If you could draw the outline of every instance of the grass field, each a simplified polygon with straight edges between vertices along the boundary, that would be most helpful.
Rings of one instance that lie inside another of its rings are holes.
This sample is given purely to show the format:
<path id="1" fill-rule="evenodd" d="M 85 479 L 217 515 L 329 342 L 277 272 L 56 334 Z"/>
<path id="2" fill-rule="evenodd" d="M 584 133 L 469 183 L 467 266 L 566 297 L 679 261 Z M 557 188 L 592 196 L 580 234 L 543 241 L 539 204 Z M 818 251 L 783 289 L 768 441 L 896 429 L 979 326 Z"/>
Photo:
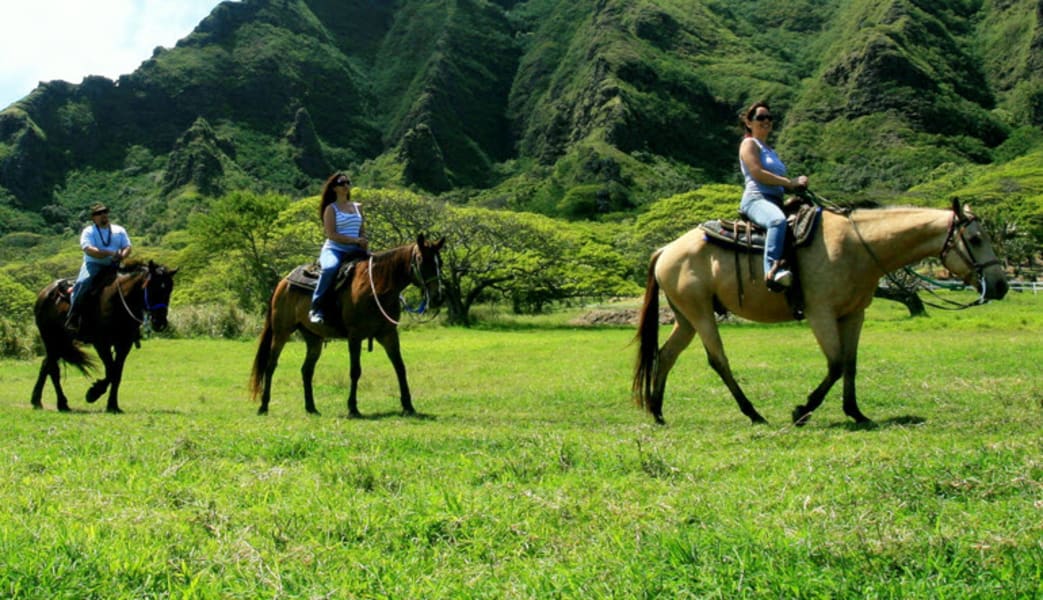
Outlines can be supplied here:
<path id="1" fill-rule="evenodd" d="M 788 414 L 823 377 L 825 364 L 806 325 L 725 324 L 722 334 L 736 375 L 770 426 L 752 427 L 707 364 L 698 342 L 681 357 L 668 385 L 663 428 L 632 406 L 629 396 L 633 328 L 574 328 L 565 316 L 503 320 L 473 331 L 429 325 L 403 331 L 403 346 L 419 418 L 400 418 L 394 377 L 383 353 L 364 354 L 359 406 L 367 418 L 346 420 L 346 344 L 328 344 L 315 379 L 320 418 L 305 415 L 298 377 L 303 343 L 289 345 L 276 376 L 270 416 L 258 417 L 245 391 L 254 342 L 152 339 L 131 354 L 120 403 L 127 414 L 112 416 L 81 400 L 90 381 L 66 369 L 73 414 L 57 414 L 49 387 L 42 412 L 28 406 L 38 363 L 0 360 L 0 596 L 12 598 L 497 598 L 598 597 L 731 598 L 753 597 L 984 598 L 1043 597 L 1043 296 L 1013 294 L 1008 300 L 961 312 L 910 320 L 898 304 L 875 303 L 862 338 L 859 377 L 861 408 L 879 427 L 856 429 L 842 415 L 839 384 L 805 428 L 790 427 Z"/>

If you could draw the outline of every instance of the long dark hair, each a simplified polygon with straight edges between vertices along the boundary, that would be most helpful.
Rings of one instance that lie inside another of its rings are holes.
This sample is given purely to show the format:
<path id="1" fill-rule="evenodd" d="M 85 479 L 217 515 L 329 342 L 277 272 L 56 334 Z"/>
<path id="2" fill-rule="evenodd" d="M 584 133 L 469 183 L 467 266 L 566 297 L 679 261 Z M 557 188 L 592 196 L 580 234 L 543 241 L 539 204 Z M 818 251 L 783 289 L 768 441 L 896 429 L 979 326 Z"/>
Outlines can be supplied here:
<path id="1" fill-rule="evenodd" d="M 341 178 L 346 179 L 349 185 L 348 192 L 348 199 L 351 195 L 350 182 L 350 178 L 345 174 L 341 172 L 336 172 L 327 179 L 323 186 L 321 196 L 321 200 L 318 212 L 320 223 L 323 219 L 325 210 L 328 205 L 334 203 L 337 198 L 335 190 L 336 184 Z"/>
<path id="2" fill-rule="evenodd" d="M 740 114 L 740 123 L 746 136 L 752 135 L 752 131 L 747 124 L 748 121 L 752 120 L 759 108 L 764 107 L 770 111 L 769 105 L 763 101 L 757 101 L 751 105 Z"/>

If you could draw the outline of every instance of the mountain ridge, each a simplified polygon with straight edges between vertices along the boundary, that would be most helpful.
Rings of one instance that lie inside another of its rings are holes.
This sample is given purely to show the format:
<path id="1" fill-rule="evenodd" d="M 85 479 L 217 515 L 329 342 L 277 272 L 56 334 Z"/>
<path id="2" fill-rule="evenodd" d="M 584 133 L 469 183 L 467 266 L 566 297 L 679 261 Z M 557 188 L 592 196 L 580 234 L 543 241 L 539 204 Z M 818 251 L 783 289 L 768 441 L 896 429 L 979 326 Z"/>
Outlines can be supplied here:
<path id="1" fill-rule="evenodd" d="M 239 187 L 311 194 L 328 169 L 349 169 L 364 186 L 406 186 L 472 203 L 582 219 L 625 213 L 663 196 L 708 183 L 736 181 L 737 111 L 754 99 L 768 99 L 781 117 L 776 144 L 794 171 L 811 173 L 820 190 L 857 197 L 884 198 L 924 183 L 944 164 L 990 164 L 995 150 L 1019 127 L 1039 128 L 1043 119 L 1043 1 L 795 0 L 766 5 L 750 0 L 395 0 L 248 0 L 222 3 L 173 49 L 158 48 L 137 70 L 116 80 L 87 76 L 82 83 L 48 82 L 0 113 L 0 209 L 29 213 L 41 227 L 68 227 L 91 200 L 90 181 L 111 178 L 109 203 L 154 216 L 153 230 L 171 229 L 185 219 L 170 211 Z"/>

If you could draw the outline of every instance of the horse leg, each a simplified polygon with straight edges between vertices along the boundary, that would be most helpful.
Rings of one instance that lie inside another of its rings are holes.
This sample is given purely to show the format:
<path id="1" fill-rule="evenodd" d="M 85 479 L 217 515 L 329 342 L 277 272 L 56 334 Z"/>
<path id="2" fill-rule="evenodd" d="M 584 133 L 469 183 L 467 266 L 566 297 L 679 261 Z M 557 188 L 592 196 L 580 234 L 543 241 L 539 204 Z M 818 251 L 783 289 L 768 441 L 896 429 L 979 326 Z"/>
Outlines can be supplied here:
<path id="1" fill-rule="evenodd" d="M 867 424 L 873 422 L 858 409 L 856 397 L 857 350 L 864 319 L 864 311 L 860 311 L 847 316 L 840 321 L 840 332 L 843 349 L 843 411 L 858 424 Z"/>
<path id="2" fill-rule="evenodd" d="M 270 353 L 263 374 L 263 387 L 261 397 L 261 402 L 257 412 L 258 415 L 267 415 L 270 401 L 273 375 L 277 367 L 282 350 L 290 334 L 286 333 L 287 334 L 275 335 L 270 342 Z"/>
<path id="3" fill-rule="evenodd" d="M 45 357 L 40 369 L 37 380 L 34 386 L 31 399 L 31 402 L 34 409 L 42 409 L 42 398 L 43 388 L 48 377 L 51 379 L 57 396 L 57 409 L 64 412 L 70 410 L 67 399 L 60 384 L 60 367 L 58 358 L 48 353 Z"/>
<path id="4" fill-rule="evenodd" d="M 711 310 L 706 316 L 700 318 L 697 324 L 697 329 L 705 350 L 710 365 L 727 387 L 736 401 L 742 413 L 751 419 L 752 424 L 766 424 L 767 422 L 757 411 L 747 397 L 735 379 L 730 367 L 713 313 Z"/>
<path id="5" fill-rule="evenodd" d="M 648 402 L 649 409 L 658 424 L 665 424 L 662 412 L 667 378 L 681 353 L 687 348 L 694 336 L 695 332 L 688 321 L 675 310 L 675 324 L 668 338 L 659 349 L 656 358 L 650 396 Z"/>
<path id="6" fill-rule="evenodd" d="M 361 352 L 363 339 L 352 337 L 348 341 L 349 354 L 350 360 L 350 390 L 347 405 L 349 417 L 355 418 L 362 417 L 357 407 L 357 390 L 358 382 L 361 376 Z"/>
<path id="7" fill-rule="evenodd" d="M 105 346 L 95 343 L 94 347 L 99 357 L 102 361 L 104 369 L 104 377 L 95 381 L 88 390 L 85 398 L 87 403 L 93 403 L 99 399 L 105 392 L 109 385 L 110 379 L 110 374 L 112 373 L 114 362 L 110 346 Z"/>
<path id="8" fill-rule="evenodd" d="M 118 405 L 118 396 L 124 367 L 126 359 L 131 349 L 131 342 L 119 342 L 115 347 L 115 355 L 110 368 L 107 365 L 106 372 L 106 379 L 108 379 L 110 387 L 106 409 L 106 413 L 119 414 L 123 412 Z"/>
<path id="9" fill-rule="evenodd" d="M 395 329 L 390 333 L 379 340 L 394 368 L 398 381 L 400 392 L 400 400 L 402 408 L 402 414 L 405 416 L 411 416 L 417 414 L 411 402 L 411 396 L 407 381 L 406 368 L 402 359 L 399 341 L 398 331 Z"/>
<path id="10" fill-rule="evenodd" d="M 313 391 L 313 378 L 316 364 L 321 356 L 322 348 L 322 338 L 302 328 L 301 332 L 305 339 L 307 349 L 306 356 L 301 368 L 301 372 L 305 401 L 305 409 L 309 414 L 318 415 L 319 413 L 315 405 Z"/>
<path id="11" fill-rule="evenodd" d="M 831 315 L 819 317 L 809 315 L 809 322 L 819 345 L 827 360 L 827 374 L 820 384 L 809 394 L 806 405 L 797 405 L 792 412 L 792 418 L 795 425 L 802 426 L 809 420 L 812 412 L 819 407 L 834 384 L 844 373 L 843 350 L 840 328 L 840 321 Z"/>

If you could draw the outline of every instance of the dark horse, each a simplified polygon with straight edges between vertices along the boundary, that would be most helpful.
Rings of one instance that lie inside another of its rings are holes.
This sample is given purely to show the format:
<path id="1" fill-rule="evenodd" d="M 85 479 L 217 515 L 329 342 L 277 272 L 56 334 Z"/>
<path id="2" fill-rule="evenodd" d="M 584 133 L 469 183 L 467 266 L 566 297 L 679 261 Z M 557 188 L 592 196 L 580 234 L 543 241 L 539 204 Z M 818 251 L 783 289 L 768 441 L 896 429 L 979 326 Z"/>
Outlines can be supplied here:
<path id="1" fill-rule="evenodd" d="M 97 288 L 87 293 L 94 296 L 93 306 L 85 308 L 83 328 L 75 338 L 64 327 L 69 305 L 68 295 L 60 289 L 69 285 L 68 280 L 58 280 L 45 287 L 39 294 L 34 308 L 35 318 L 46 352 L 32 395 L 32 407 L 42 409 L 41 397 L 46 377 L 50 377 L 57 395 L 58 411 L 70 411 L 69 405 L 60 383 L 59 361 L 65 361 L 86 374 L 94 365 L 78 343 L 85 341 L 92 343 L 105 368 L 104 378 L 95 381 L 86 394 L 86 402 L 93 403 L 110 387 L 106 411 L 119 414 L 118 395 L 124 364 L 133 344 L 140 339 L 140 327 L 149 320 L 153 329 L 161 331 L 167 327 L 167 307 L 174 285 L 173 276 L 178 272 L 150 261 L 146 264 L 130 263 L 98 274 Z M 86 293 L 80 302 L 89 301 Z"/>
<path id="2" fill-rule="evenodd" d="M 270 300 L 253 367 L 250 384 L 252 398 L 262 395 L 258 414 L 267 414 L 270 400 L 272 377 L 282 350 L 293 331 L 301 331 L 307 346 L 306 356 L 301 369 L 306 411 L 318 415 L 314 402 L 312 382 L 315 366 L 320 357 L 324 340 L 330 338 L 347 338 L 350 357 L 350 394 L 348 400 L 348 413 L 353 417 L 360 416 L 357 406 L 357 384 L 361 374 L 360 356 L 363 339 L 376 339 L 383 347 L 394 368 L 398 380 L 403 414 L 415 414 L 406 377 L 406 370 L 401 356 L 397 326 L 401 308 L 399 298 L 402 291 L 412 283 L 421 288 L 434 305 L 440 304 L 442 296 L 440 251 L 445 241 L 428 242 L 421 233 L 414 243 L 395 248 L 357 263 L 350 282 L 328 293 L 337 295 L 337 314 L 330 313 L 325 323 L 318 325 L 310 323 L 308 316 L 311 300 L 310 292 L 291 285 L 287 277 L 277 284 Z"/>
<path id="3" fill-rule="evenodd" d="M 806 318 L 827 360 L 827 375 L 802 405 L 792 410 L 793 421 L 800 426 L 810 417 L 836 381 L 843 377 L 843 412 L 859 423 L 870 423 L 857 406 L 855 388 L 857 350 L 865 313 L 881 276 L 930 256 L 938 256 L 945 267 L 978 290 L 982 300 L 1003 298 L 1008 289 L 1004 271 L 976 217 L 954 200 L 951 210 L 924 208 L 893 208 L 856 210 L 848 214 L 826 211 L 809 246 L 798 251 L 797 260 L 806 306 Z M 794 319 L 784 295 L 768 292 L 759 260 L 751 274 L 738 274 L 734 251 L 708 242 L 698 227 L 652 254 L 638 331 L 639 349 L 632 387 L 636 401 L 662 423 L 662 405 L 667 376 L 679 356 L 698 332 L 710 364 L 734 396 L 742 412 L 755 423 L 765 423 L 735 380 L 726 357 L 715 319 L 715 308 L 723 308 L 743 318 L 761 322 L 780 322 Z M 661 288 L 677 319 L 668 340 L 657 350 L 659 291 Z M 740 276 L 747 282 L 744 298 L 740 300 Z"/>

